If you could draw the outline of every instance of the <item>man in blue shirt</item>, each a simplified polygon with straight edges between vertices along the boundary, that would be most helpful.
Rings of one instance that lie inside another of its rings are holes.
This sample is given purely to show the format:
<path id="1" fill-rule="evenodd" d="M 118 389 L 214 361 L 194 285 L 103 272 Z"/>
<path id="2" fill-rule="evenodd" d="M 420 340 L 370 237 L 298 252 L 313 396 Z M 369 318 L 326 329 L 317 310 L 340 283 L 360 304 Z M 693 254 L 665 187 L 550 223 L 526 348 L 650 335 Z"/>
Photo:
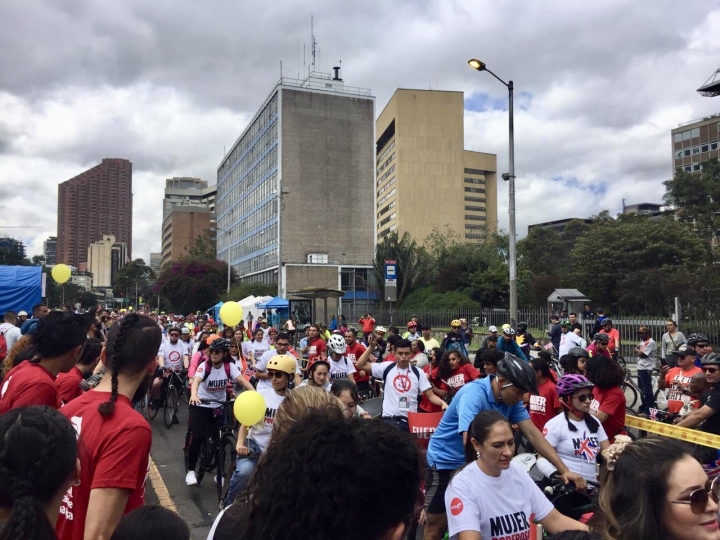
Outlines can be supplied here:
<path id="1" fill-rule="evenodd" d="M 565 482 L 572 481 L 579 489 L 584 489 L 586 485 L 583 477 L 570 471 L 531 420 L 522 403 L 523 393 L 528 392 L 538 394 L 536 377 L 531 365 L 506 352 L 504 359 L 499 361 L 497 375 L 475 380 L 460 389 L 445 412 L 439 425 L 430 440 L 427 455 L 427 461 L 430 469 L 426 482 L 426 497 L 425 501 L 427 520 L 424 536 L 425 540 L 440 540 L 447 527 L 447 521 L 444 497 L 447 486 L 454 471 L 465 465 L 464 446 L 471 422 L 479 412 L 486 410 L 496 410 L 519 427 L 523 434 L 539 453 L 555 466 Z"/>
<path id="2" fill-rule="evenodd" d="M 511 354 L 520 358 L 527 362 L 529 360 L 518 345 L 515 338 L 515 330 L 511 327 L 503 327 L 502 337 L 498 340 L 497 349 L 504 352 Z"/>

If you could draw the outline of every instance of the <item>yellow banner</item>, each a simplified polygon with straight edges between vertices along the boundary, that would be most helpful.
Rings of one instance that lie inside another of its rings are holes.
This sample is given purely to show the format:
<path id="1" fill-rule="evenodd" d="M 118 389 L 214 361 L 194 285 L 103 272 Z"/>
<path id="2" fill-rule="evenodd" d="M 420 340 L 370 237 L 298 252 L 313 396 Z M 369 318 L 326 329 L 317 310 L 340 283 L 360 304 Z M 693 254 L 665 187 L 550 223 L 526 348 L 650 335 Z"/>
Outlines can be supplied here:
<path id="1" fill-rule="evenodd" d="M 720 449 L 720 436 L 688 428 L 671 425 L 651 420 L 630 416 L 626 416 L 625 425 L 631 427 L 656 434 L 673 438 L 683 441 L 700 445 L 716 449 Z"/>

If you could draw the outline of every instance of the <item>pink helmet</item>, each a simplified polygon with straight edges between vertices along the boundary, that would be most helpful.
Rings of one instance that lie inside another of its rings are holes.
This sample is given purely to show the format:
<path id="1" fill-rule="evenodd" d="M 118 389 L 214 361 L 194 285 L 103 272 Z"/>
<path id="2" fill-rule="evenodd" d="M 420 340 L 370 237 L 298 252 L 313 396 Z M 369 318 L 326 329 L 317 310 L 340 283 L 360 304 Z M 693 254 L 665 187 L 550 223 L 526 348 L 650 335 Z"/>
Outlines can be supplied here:
<path id="1" fill-rule="evenodd" d="M 570 395 L 576 391 L 585 388 L 593 388 L 595 385 L 588 380 L 585 376 L 577 374 L 570 374 L 560 377 L 557 383 L 557 392 L 559 396 L 565 396 Z"/>

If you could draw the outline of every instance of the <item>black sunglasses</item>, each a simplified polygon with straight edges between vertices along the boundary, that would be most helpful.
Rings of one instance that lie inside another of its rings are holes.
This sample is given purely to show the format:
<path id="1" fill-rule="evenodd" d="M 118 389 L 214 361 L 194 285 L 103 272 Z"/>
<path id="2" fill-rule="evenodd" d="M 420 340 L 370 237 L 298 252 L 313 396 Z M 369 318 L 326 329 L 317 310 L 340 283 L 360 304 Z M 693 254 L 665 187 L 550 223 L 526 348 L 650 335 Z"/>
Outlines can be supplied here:
<path id="1" fill-rule="evenodd" d="M 168 334 L 171 336 L 169 337 L 179 337 L 180 335 L 181 334 L 173 333 Z"/>
<path id="2" fill-rule="evenodd" d="M 704 488 L 697 489 L 691 492 L 687 500 L 677 501 L 668 501 L 674 504 L 689 504 L 691 508 L 692 513 L 698 515 L 704 513 L 708 503 L 708 499 L 712 499 L 717 504 L 720 500 L 720 483 L 717 482 L 717 477 L 710 482 L 709 478 Z"/>
<path id="3" fill-rule="evenodd" d="M 573 396 L 581 403 L 585 403 L 587 401 L 591 401 L 595 398 L 593 393 L 589 393 L 587 394 L 582 394 L 577 396 Z"/>
<path id="4" fill-rule="evenodd" d="M 715 368 L 705 367 L 705 366 L 700 369 L 705 373 L 715 373 L 719 371 L 720 371 L 720 368 Z"/>
<path id="5" fill-rule="evenodd" d="M 282 378 L 283 374 L 284 376 L 286 374 L 284 372 L 274 371 L 268 371 L 268 376 L 270 379 L 277 378 Z"/>

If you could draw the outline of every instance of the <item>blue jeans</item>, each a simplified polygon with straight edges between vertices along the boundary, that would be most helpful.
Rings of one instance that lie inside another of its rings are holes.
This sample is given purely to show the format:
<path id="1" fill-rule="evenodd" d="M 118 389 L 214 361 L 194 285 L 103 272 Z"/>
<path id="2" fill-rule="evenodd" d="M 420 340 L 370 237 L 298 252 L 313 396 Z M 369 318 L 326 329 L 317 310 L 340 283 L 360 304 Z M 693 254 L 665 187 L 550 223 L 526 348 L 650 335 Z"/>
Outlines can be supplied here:
<path id="1" fill-rule="evenodd" d="M 230 484 L 222 505 L 225 507 L 234 502 L 238 495 L 244 491 L 247 487 L 248 481 L 258 461 L 259 457 L 242 457 L 238 456 L 235 469 L 230 480 Z M 261 453 L 261 449 L 253 439 L 247 439 L 247 445 L 250 451 L 258 455 Z"/>
<path id="2" fill-rule="evenodd" d="M 640 412 L 642 413 L 649 414 L 649 409 L 654 406 L 652 383 L 651 374 L 651 370 L 638 369 L 638 386 L 641 392 L 641 403 Z"/>

